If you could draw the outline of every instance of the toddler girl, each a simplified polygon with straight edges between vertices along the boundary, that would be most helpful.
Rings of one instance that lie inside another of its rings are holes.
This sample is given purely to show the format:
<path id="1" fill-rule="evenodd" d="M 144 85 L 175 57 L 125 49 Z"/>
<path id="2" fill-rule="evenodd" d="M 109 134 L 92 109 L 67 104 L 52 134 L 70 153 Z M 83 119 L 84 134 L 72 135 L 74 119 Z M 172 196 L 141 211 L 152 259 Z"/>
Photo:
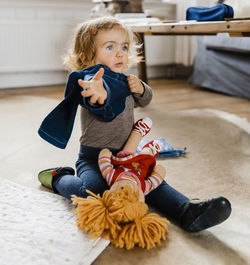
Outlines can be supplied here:
<path id="1" fill-rule="evenodd" d="M 65 148 L 73 127 L 74 120 L 78 105 L 80 105 L 82 134 L 80 140 L 80 151 L 76 165 L 77 175 L 71 167 L 61 167 L 44 170 L 38 174 L 38 178 L 42 184 L 69 199 L 74 195 L 80 197 L 88 197 L 87 189 L 96 194 L 101 194 L 109 188 L 98 167 L 98 155 L 102 149 L 107 148 L 114 154 L 121 150 L 130 135 L 134 122 L 134 108 L 148 106 L 152 97 L 152 89 L 146 84 L 133 75 L 126 76 L 123 72 L 127 70 L 130 65 L 140 60 L 136 53 L 136 46 L 134 36 L 128 27 L 113 17 L 103 17 L 82 23 L 79 27 L 75 35 L 73 48 L 65 58 L 66 65 L 72 71 L 67 82 L 64 99 L 44 120 L 39 130 L 40 136 L 57 147 Z M 173 188 L 163 181 L 158 187 L 145 196 L 146 203 L 157 210 L 188 232 L 197 232 L 218 224 L 228 218 L 231 212 L 230 202 L 224 196 L 202 201 L 198 200 L 191 200 Z M 146 124 L 141 124 L 142 130 Z"/>

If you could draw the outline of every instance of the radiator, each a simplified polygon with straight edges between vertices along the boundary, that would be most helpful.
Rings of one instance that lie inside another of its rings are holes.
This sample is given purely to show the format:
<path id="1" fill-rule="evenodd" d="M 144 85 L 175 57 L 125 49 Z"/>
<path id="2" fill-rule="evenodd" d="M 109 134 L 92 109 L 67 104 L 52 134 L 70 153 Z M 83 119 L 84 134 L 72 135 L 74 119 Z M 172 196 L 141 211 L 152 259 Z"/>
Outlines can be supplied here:
<path id="1" fill-rule="evenodd" d="M 61 57 L 66 51 L 70 37 L 72 25 L 68 21 L 56 20 L 41 21 L 37 20 L 8 20 L 4 21 L 0 21 L 0 74 L 9 73 L 33 72 L 40 71 L 38 72 L 49 71 L 59 71 L 63 69 Z"/>
<path id="2" fill-rule="evenodd" d="M 84 21 L 89 15 L 89 11 L 93 6 L 92 0 L 61 0 L 60 3 L 56 0 L 0 0 L 0 89 L 5 88 L 35 86 L 42 86 L 64 84 L 66 81 L 68 73 L 64 70 L 62 60 L 62 55 L 66 52 L 71 40 L 72 34 L 72 30 L 78 22 Z"/>

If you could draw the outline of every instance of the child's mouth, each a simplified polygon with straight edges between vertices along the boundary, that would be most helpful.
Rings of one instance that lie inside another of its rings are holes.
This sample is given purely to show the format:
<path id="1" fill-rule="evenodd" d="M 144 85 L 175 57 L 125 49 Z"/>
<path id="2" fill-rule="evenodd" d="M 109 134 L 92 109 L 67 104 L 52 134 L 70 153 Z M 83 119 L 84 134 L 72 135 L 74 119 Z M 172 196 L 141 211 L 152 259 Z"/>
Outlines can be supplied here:
<path id="1" fill-rule="evenodd" d="M 116 62 L 115 67 L 122 67 L 123 65 L 123 63 L 117 63 Z"/>

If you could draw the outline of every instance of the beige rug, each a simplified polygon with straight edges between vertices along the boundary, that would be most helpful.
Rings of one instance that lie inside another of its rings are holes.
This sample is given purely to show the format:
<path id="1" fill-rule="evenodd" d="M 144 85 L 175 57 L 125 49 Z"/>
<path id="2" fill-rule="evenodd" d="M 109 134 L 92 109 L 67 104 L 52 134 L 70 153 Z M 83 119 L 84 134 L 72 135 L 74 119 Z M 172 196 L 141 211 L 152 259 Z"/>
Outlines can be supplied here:
<path id="1" fill-rule="evenodd" d="M 154 122 L 153 129 L 148 137 L 163 137 L 176 148 L 188 147 L 186 157 L 161 159 L 160 162 L 166 166 L 167 172 L 166 180 L 171 185 L 191 198 L 207 198 L 222 195 L 228 198 L 232 204 L 232 214 L 228 220 L 222 224 L 197 234 L 187 234 L 174 225 L 170 225 L 168 239 L 158 248 L 149 251 L 137 248 L 129 251 L 108 246 L 96 260 L 93 264 L 107 264 L 166 265 L 229 264 L 235 265 L 250 264 L 250 130 L 250 123 L 233 115 L 218 111 L 206 110 L 170 111 L 153 106 L 136 111 L 136 117 L 149 116 Z M 72 137 L 66 150 L 59 150 L 41 140 L 37 134 L 38 126 L 43 118 L 55 105 L 57 101 L 32 97 L 19 97 L 5 103 L 2 99 L 0 105 L 1 114 L 0 119 L 1 128 L 0 151 L 0 177 L 11 180 L 22 185 L 44 190 L 38 183 L 36 175 L 39 170 L 52 166 L 65 165 L 73 166 L 78 152 L 79 125 L 77 121 Z"/>

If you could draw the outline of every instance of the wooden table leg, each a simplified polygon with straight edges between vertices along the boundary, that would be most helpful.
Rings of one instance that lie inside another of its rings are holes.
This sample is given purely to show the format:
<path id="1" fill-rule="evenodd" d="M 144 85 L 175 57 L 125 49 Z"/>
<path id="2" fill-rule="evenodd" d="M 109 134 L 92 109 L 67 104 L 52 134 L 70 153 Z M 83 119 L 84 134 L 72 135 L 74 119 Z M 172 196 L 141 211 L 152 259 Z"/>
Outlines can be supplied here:
<path id="1" fill-rule="evenodd" d="M 141 56 L 143 57 L 143 61 L 139 62 L 137 66 L 138 72 L 138 77 L 143 81 L 146 83 L 147 83 L 147 74 L 146 63 L 145 50 L 145 46 L 144 35 L 145 34 L 141 33 L 139 34 L 142 45 L 141 52 Z"/>

